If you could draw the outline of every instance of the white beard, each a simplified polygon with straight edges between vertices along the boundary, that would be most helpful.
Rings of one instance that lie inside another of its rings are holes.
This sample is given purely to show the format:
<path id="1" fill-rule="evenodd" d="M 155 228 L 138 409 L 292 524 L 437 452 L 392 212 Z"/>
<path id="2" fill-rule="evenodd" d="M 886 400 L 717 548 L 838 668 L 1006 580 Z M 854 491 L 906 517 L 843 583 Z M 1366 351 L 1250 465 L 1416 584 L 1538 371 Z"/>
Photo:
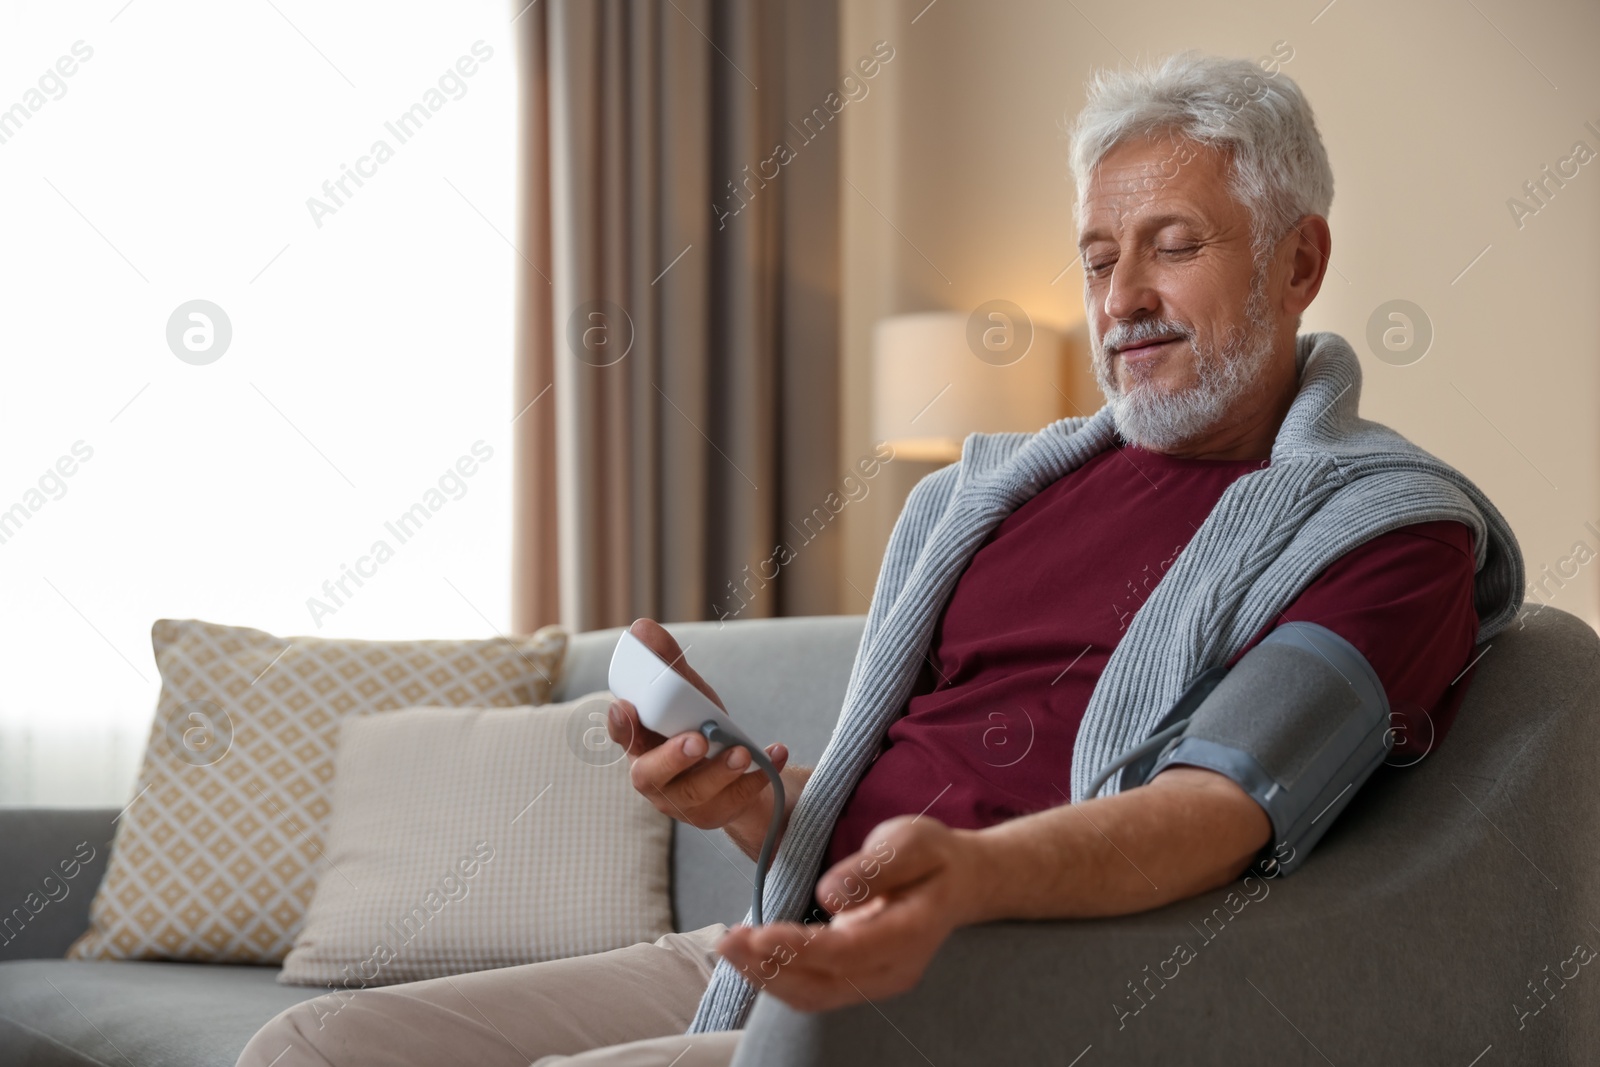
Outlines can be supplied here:
<path id="1" fill-rule="evenodd" d="M 1161 452 L 1196 439 L 1220 423 L 1230 408 L 1250 389 L 1268 365 L 1273 353 L 1273 325 L 1266 313 L 1266 272 L 1257 271 L 1245 309 L 1247 328 L 1232 327 L 1225 341 L 1217 348 L 1198 342 L 1190 326 L 1171 320 L 1142 320 L 1117 326 L 1094 345 L 1093 369 L 1099 387 L 1111 405 L 1116 429 L 1125 440 L 1137 446 Z M 1106 340 L 1122 346 L 1149 338 L 1181 333 L 1193 349 L 1196 385 L 1170 393 L 1136 378 L 1125 392 L 1116 382 Z"/>

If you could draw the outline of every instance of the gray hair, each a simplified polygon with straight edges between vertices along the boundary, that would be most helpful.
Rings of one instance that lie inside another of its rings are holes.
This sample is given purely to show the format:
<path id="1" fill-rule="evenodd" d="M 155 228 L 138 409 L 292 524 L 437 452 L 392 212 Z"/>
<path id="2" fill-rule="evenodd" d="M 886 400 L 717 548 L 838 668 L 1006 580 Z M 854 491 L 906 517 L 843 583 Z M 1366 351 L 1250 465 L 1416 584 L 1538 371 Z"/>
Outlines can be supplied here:
<path id="1" fill-rule="evenodd" d="M 1070 127 L 1070 163 L 1079 194 L 1073 212 L 1077 219 L 1091 172 L 1112 148 L 1124 142 L 1163 132 L 1228 149 L 1231 163 L 1230 193 L 1251 213 L 1253 249 L 1258 260 L 1303 214 L 1328 215 L 1333 192 L 1333 174 L 1310 106 L 1297 84 L 1275 67 L 1271 73 L 1250 60 L 1216 57 L 1189 50 L 1169 56 L 1158 65 L 1132 70 L 1097 70 L 1088 87 L 1087 102 Z"/>

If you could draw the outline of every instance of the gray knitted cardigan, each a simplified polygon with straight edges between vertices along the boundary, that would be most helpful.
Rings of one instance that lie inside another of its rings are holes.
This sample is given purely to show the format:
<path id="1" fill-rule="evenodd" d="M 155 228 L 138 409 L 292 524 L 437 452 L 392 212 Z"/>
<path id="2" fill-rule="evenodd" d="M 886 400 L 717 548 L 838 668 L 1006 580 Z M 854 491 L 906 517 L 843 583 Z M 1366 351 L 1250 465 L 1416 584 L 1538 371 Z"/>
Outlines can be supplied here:
<path id="1" fill-rule="evenodd" d="M 1230 659 L 1277 616 L 1329 564 L 1360 543 L 1401 526 L 1431 520 L 1460 520 L 1474 532 L 1479 641 L 1488 639 L 1514 619 L 1522 600 L 1524 572 L 1520 550 L 1504 517 L 1467 478 L 1393 431 L 1358 417 L 1361 369 L 1349 343 L 1334 333 L 1308 333 L 1297 338 L 1300 389 L 1275 439 L 1269 465 L 1233 482 L 1132 620 L 1094 688 L 1076 740 L 1071 769 L 1071 801 L 1081 802 L 1095 773 L 1122 751 L 1145 738 L 1195 674 Z M 1063 419 L 1034 434 L 974 434 L 965 440 L 960 461 L 919 481 L 892 531 L 835 731 L 794 809 L 764 893 L 768 921 L 796 921 L 805 916 L 836 817 L 880 748 L 890 722 L 902 712 L 938 618 L 971 556 L 996 525 L 1040 490 L 1118 442 L 1108 406 L 1092 416 Z M 727 961 L 719 961 L 689 1032 L 739 1028 L 754 998 L 754 990 Z M 1116 791 L 1115 776 L 1101 795 Z"/>

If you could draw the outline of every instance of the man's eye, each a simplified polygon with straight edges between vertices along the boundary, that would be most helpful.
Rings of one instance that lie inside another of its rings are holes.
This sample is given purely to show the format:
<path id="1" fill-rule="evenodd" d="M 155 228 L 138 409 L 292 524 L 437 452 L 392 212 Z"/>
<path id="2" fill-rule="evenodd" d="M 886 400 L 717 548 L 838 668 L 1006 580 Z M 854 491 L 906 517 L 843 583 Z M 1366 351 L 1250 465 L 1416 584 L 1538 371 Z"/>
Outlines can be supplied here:
<path id="1" fill-rule="evenodd" d="M 1095 277 L 1103 276 L 1107 272 L 1114 266 L 1114 261 L 1104 261 L 1100 263 L 1086 265 L 1087 273 Z"/>
<path id="2" fill-rule="evenodd" d="M 1160 248 L 1159 251 L 1164 254 L 1173 255 L 1180 255 L 1190 253 L 1196 250 L 1196 246 L 1182 246 L 1180 247 Z"/>

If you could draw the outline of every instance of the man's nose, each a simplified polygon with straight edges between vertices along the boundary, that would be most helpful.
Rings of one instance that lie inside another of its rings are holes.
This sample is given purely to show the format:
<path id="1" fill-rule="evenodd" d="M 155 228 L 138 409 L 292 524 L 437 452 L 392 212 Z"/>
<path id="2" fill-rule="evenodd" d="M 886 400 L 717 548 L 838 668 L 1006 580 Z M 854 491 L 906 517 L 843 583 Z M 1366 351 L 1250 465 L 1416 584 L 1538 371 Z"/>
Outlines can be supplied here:
<path id="1" fill-rule="evenodd" d="M 1160 306 L 1159 294 L 1151 282 L 1150 274 L 1137 256 L 1122 256 L 1112 269 L 1111 278 L 1105 294 L 1103 309 L 1106 316 L 1119 322 L 1148 317 Z"/>

